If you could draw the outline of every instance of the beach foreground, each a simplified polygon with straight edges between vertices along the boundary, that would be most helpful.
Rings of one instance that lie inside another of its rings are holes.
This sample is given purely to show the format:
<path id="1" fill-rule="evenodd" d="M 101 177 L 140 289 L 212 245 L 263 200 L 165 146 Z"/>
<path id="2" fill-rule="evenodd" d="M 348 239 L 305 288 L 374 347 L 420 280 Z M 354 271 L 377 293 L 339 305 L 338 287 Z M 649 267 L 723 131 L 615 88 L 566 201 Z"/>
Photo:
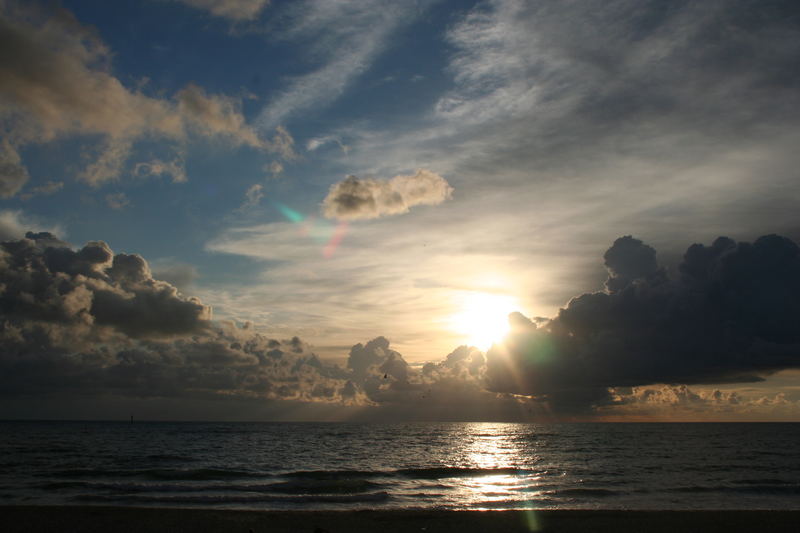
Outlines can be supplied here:
<path id="1" fill-rule="evenodd" d="M 768 531 L 772 532 L 795 531 L 800 520 L 800 511 L 615 511 L 605 510 L 489 511 L 325 511 L 291 512 L 145 508 L 48 506 L 0 506 L 0 523 L 5 533 L 38 532 L 158 532 L 233 532 L 252 533 L 306 532 L 310 533 L 407 532 L 532 532 L 652 532 L 702 532 Z"/>

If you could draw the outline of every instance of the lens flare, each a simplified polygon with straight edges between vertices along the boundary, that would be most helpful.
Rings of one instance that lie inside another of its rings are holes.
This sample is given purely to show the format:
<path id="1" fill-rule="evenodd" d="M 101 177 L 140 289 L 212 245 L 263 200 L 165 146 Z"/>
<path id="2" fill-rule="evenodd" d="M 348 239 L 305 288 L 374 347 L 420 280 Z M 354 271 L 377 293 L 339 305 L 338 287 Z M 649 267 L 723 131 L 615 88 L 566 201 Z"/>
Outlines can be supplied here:
<path id="1" fill-rule="evenodd" d="M 343 239 L 347 231 L 347 222 L 342 221 L 338 224 L 329 241 L 323 249 L 323 256 L 327 259 L 333 256 L 337 248 Z"/>
<path id="2" fill-rule="evenodd" d="M 298 225 L 302 236 L 311 238 L 320 244 L 325 243 L 321 254 L 327 259 L 331 258 L 341 243 L 347 231 L 348 226 L 346 222 L 341 222 L 335 226 L 326 221 L 316 219 L 313 217 L 305 217 L 297 211 L 283 204 L 272 202 L 276 209 L 288 220 L 294 224 Z"/>

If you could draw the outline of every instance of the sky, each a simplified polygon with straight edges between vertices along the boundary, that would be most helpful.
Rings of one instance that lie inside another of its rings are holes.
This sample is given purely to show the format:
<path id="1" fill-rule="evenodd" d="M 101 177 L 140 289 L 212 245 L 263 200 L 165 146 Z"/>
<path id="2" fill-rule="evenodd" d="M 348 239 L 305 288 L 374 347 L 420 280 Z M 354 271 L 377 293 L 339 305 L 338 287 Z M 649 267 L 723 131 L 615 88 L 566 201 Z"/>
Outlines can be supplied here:
<path id="1" fill-rule="evenodd" d="M 127 418 L 258 420 L 800 420 L 800 175 L 800 70 L 800 7 L 789 1 L 612 1 L 149 0 L 0 1 L 0 418 Z"/>

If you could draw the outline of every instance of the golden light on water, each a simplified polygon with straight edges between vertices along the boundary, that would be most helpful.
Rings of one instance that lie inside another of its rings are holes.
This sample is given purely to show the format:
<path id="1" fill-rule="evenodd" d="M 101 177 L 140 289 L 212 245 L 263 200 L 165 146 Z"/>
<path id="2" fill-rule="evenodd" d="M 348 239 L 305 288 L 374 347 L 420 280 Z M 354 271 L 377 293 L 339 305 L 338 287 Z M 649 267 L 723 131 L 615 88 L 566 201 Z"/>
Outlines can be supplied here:
<path id="1" fill-rule="evenodd" d="M 507 295 L 482 292 L 468 292 L 461 295 L 457 303 L 458 311 L 450 317 L 450 328 L 455 332 L 464 337 L 464 342 L 485 351 L 494 343 L 502 341 L 509 331 L 508 314 L 519 309 L 519 305 L 515 298 Z"/>
<path id="2" fill-rule="evenodd" d="M 515 436 L 508 431 L 508 426 L 502 424 L 481 423 L 472 425 L 473 430 L 469 434 L 476 437 L 464 443 L 463 457 L 472 468 L 491 470 L 500 470 L 504 472 L 471 477 L 462 482 L 466 498 L 482 505 L 475 508 L 482 510 L 503 508 L 503 502 L 513 502 L 525 511 L 523 515 L 524 527 L 531 532 L 540 531 L 540 526 L 536 511 L 532 509 L 526 509 L 526 499 L 539 497 L 537 486 L 541 481 L 541 476 L 533 475 L 529 472 L 509 471 L 509 465 L 519 464 L 520 456 L 525 453 L 520 448 Z"/>

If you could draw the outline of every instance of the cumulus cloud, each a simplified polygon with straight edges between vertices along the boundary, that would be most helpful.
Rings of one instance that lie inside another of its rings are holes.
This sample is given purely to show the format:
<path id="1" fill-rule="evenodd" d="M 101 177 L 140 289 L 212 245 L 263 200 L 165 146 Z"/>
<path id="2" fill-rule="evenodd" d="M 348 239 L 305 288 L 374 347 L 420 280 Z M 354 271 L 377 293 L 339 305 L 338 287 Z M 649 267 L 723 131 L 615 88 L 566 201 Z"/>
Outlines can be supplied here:
<path id="1" fill-rule="evenodd" d="M 269 6 L 270 0 L 176 0 L 182 3 L 189 6 L 207 11 L 216 16 L 227 18 L 236 21 L 242 21 L 255 19 L 268 4 Z"/>
<path id="2" fill-rule="evenodd" d="M 518 312 L 510 316 L 511 333 L 485 354 L 473 347 L 459 346 L 440 361 L 411 366 L 384 336 L 351 346 L 344 367 L 320 360 L 300 338 L 276 339 L 261 334 L 257 325 L 210 321 L 210 309 L 194 298 L 184 297 L 173 284 L 157 279 L 146 260 L 137 254 L 116 254 L 100 240 L 76 250 L 50 233 L 28 233 L 25 238 L 0 243 L 0 395 L 80 393 L 114 394 L 129 397 L 235 398 L 257 400 L 288 400 L 358 406 L 386 416 L 451 419 L 510 419 L 568 416 L 636 417 L 648 415 L 687 419 L 744 414 L 751 417 L 796 416 L 800 404 L 780 393 L 748 398 L 736 391 L 689 388 L 693 384 L 753 382 L 781 369 L 800 368 L 800 334 L 795 326 L 800 315 L 800 248 L 788 239 L 770 234 L 749 244 L 719 237 L 711 246 L 691 245 L 674 279 L 657 263 L 654 249 L 630 236 L 619 238 L 604 256 L 609 275 L 604 291 L 577 296 L 553 318 L 530 320 Z"/>
<path id="3" fill-rule="evenodd" d="M 30 227 L 35 227 L 52 232 L 59 231 L 58 228 L 41 223 L 27 215 L 22 210 L 0 210 L 0 242 L 10 240 L 23 238 Z"/>
<path id="4" fill-rule="evenodd" d="M 161 260 L 152 265 L 153 277 L 159 279 L 163 280 L 182 291 L 188 289 L 200 275 L 197 268 L 193 265 L 172 260 Z"/>
<path id="5" fill-rule="evenodd" d="M 258 400 L 290 400 L 377 408 L 383 406 L 401 413 L 414 411 L 453 416 L 466 405 L 481 409 L 500 397 L 504 409 L 519 403 L 513 398 L 484 390 L 481 384 L 484 357 L 480 351 L 462 346 L 439 363 L 413 369 L 383 336 L 351 348 L 346 367 L 322 362 L 305 342 L 296 337 L 280 340 L 263 336 L 250 322 L 240 326 L 210 320 L 210 309 L 195 299 L 182 296 L 172 284 L 154 278 L 147 261 L 137 254 L 116 254 L 102 241 L 91 242 L 76 250 L 50 233 L 28 233 L 25 238 L 0 243 L 0 395 L 5 397 L 21 395 L 112 394 L 127 397 L 236 398 Z"/>
<path id="6" fill-rule="evenodd" d="M 172 99 L 148 96 L 142 90 L 126 88 L 110 69 L 112 53 L 92 29 L 83 25 L 67 10 L 49 10 L 28 4 L 5 2 L 0 5 L 0 46 L 15 53 L 0 56 L 0 125 L 4 134 L 3 144 L 0 148 L 0 195 L 13 196 L 27 180 L 27 173 L 16 150 L 21 145 L 44 142 L 71 135 L 99 136 L 100 140 L 88 165 L 77 174 L 78 178 L 92 185 L 98 185 L 119 178 L 136 142 L 141 139 L 156 137 L 173 143 L 182 144 L 195 137 L 225 140 L 234 145 L 278 152 L 283 156 L 291 155 L 291 137 L 285 129 L 279 129 L 272 140 L 262 138 L 245 122 L 239 99 L 206 93 L 203 88 L 190 84 L 178 91 Z M 170 174 L 175 182 L 185 180 L 185 172 L 177 167 L 157 162 L 147 167 L 138 167 L 134 173 Z"/>
<path id="7" fill-rule="evenodd" d="M 251 324 L 212 323 L 210 309 L 195 298 L 183 297 L 171 283 L 154 278 L 147 261 L 137 254 L 113 253 L 105 242 L 93 241 L 76 250 L 50 233 L 28 233 L 24 238 L 0 242 L 0 395 L 79 393 L 86 394 L 112 393 L 132 397 L 230 397 L 366 404 L 370 402 L 350 384 L 344 369 L 322 363 L 298 337 L 279 341 L 258 334 Z"/>
<path id="8" fill-rule="evenodd" d="M 504 344 L 493 346 L 487 354 L 487 385 L 492 390 L 536 396 L 548 400 L 553 408 L 567 411 L 588 409 L 612 402 L 609 387 L 630 387 L 657 383 L 674 384 L 741 382 L 758 381 L 779 370 L 800 367 L 800 331 L 796 326 L 800 318 L 800 248 L 789 239 L 770 234 L 748 244 L 721 237 L 710 246 L 694 244 L 685 253 L 677 279 L 672 279 L 656 262 L 654 249 L 629 236 L 618 239 L 604 256 L 609 274 L 605 292 L 587 293 L 572 299 L 553 319 L 541 325 L 519 322 Z"/>
<path id="9" fill-rule="evenodd" d="M 89 242 L 77 252 L 48 232 L 35 233 L 27 232 L 25 239 L 2 242 L 2 292 L 0 306 L 5 326 L 16 328 L 23 334 L 48 336 L 52 339 L 69 334 L 79 345 L 119 333 L 136 338 L 157 337 L 202 332 L 207 326 L 211 311 L 197 300 L 182 298 L 171 284 L 152 278 L 147 261 L 135 254 L 116 254 L 102 241 Z"/>
<path id="10" fill-rule="evenodd" d="M 370 219 L 390 215 L 407 213 L 411 207 L 418 205 L 438 205 L 451 197 L 453 189 L 440 175 L 425 169 L 420 169 L 413 175 L 399 175 L 387 180 L 371 179 L 361 179 L 350 175 L 344 180 L 331 186 L 328 194 L 323 202 L 323 212 L 326 217 L 344 220 Z"/>

